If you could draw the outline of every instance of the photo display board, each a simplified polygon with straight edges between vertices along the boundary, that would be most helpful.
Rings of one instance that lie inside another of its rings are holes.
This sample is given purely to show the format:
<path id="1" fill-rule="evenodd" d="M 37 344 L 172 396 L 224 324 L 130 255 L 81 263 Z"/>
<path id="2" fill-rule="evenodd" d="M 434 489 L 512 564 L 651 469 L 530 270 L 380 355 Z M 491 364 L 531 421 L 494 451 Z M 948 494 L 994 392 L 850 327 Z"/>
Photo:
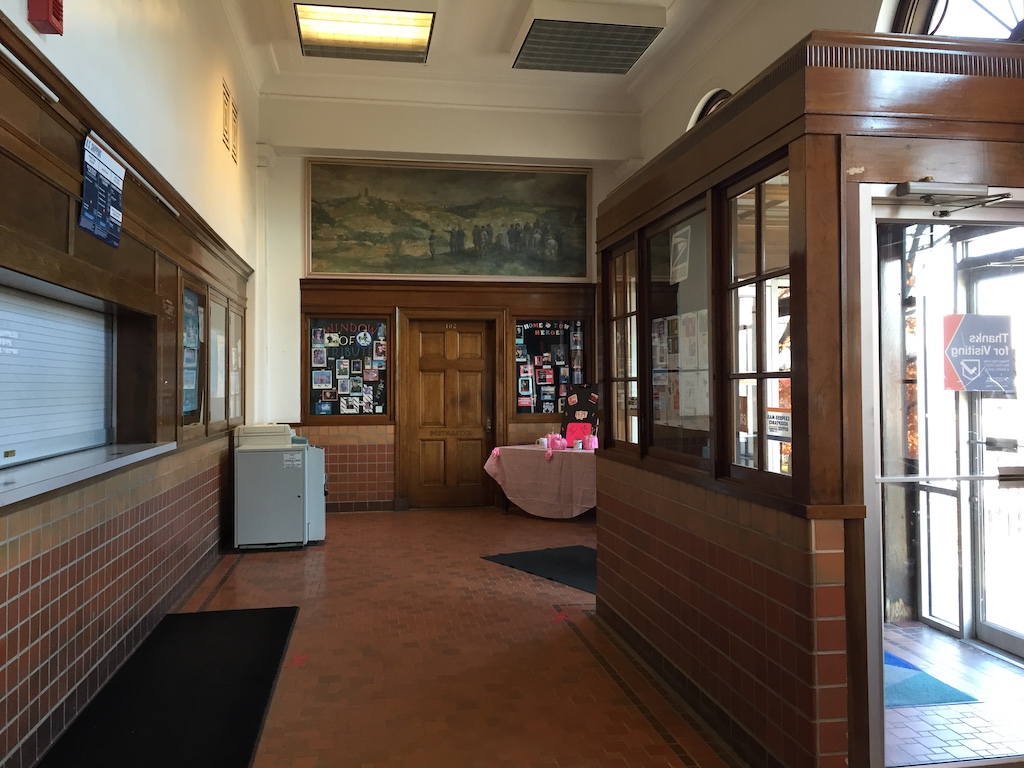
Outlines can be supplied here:
<path id="1" fill-rule="evenodd" d="M 199 365 L 203 332 L 203 308 L 200 304 L 199 294 L 185 287 L 182 294 L 182 331 L 183 335 L 182 386 L 182 415 L 187 418 L 195 418 L 200 415 L 199 404 Z"/>
<path id="2" fill-rule="evenodd" d="M 566 406 L 562 418 L 561 434 L 571 441 L 586 435 L 597 435 L 599 423 L 599 394 L 596 386 L 586 385 L 569 385 Z"/>
<path id="3" fill-rule="evenodd" d="M 516 414 L 549 414 L 564 413 L 569 385 L 584 383 L 584 338 L 583 321 L 531 321 L 517 321 L 515 328 L 515 359 L 517 379 Z"/>
<path id="4" fill-rule="evenodd" d="M 311 318 L 309 322 L 310 366 L 309 415 L 314 416 L 361 415 L 380 415 L 386 413 L 386 380 L 388 351 L 387 338 L 387 320 L 383 318 Z"/>

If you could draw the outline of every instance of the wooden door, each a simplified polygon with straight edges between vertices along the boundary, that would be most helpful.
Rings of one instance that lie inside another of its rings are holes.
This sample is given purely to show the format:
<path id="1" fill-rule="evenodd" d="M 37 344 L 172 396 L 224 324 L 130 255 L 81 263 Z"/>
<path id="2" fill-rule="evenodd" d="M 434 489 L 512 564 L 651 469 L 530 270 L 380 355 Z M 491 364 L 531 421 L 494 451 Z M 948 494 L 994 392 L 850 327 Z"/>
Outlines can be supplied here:
<path id="1" fill-rule="evenodd" d="M 494 402 L 494 322 L 484 320 L 449 320 L 419 319 L 410 321 L 405 371 L 409 371 L 408 392 L 402 417 L 402 466 L 407 475 L 407 490 L 410 505 L 414 507 L 444 507 L 477 506 L 493 503 L 493 488 L 483 466 L 493 446 Z"/>

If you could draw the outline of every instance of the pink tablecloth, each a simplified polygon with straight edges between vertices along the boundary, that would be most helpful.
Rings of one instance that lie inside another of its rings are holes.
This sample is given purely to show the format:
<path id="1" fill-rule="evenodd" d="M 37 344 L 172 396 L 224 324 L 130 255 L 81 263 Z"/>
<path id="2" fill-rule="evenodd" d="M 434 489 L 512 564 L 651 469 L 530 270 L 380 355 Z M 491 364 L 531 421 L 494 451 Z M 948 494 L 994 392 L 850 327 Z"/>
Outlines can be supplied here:
<path id="1" fill-rule="evenodd" d="M 502 488 L 508 500 L 530 514 L 550 518 L 569 518 L 577 516 L 596 505 L 596 463 L 594 451 L 575 450 L 553 451 L 550 461 L 546 457 L 544 448 L 535 445 L 501 446 L 486 462 L 485 470 Z"/>

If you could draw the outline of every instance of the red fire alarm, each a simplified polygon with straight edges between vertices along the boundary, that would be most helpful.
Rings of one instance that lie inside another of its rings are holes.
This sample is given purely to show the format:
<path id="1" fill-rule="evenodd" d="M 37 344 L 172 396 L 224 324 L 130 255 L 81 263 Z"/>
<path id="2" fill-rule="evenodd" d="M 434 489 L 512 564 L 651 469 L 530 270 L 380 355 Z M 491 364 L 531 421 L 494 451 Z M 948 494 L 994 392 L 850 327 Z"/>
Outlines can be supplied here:
<path id="1" fill-rule="evenodd" d="M 28 0 L 28 19 L 35 29 L 42 34 L 63 34 L 63 0 Z"/>

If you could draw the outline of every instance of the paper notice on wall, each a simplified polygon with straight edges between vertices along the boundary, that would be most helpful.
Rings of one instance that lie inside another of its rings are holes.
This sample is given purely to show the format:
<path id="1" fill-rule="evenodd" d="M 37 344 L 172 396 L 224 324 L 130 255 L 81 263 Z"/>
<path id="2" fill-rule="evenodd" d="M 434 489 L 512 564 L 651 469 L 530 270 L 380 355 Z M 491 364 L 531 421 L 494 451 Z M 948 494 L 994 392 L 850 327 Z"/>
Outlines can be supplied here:
<path id="1" fill-rule="evenodd" d="M 83 189 L 79 226 L 102 241 L 113 247 L 118 247 L 121 233 L 123 203 L 122 199 L 125 167 L 89 136 L 85 140 L 83 160 Z"/>
<path id="2" fill-rule="evenodd" d="M 768 439 L 786 442 L 792 441 L 792 431 L 791 424 L 792 418 L 790 409 L 774 408 L 770 407 L 766 409 L 766 436 Z"/>

